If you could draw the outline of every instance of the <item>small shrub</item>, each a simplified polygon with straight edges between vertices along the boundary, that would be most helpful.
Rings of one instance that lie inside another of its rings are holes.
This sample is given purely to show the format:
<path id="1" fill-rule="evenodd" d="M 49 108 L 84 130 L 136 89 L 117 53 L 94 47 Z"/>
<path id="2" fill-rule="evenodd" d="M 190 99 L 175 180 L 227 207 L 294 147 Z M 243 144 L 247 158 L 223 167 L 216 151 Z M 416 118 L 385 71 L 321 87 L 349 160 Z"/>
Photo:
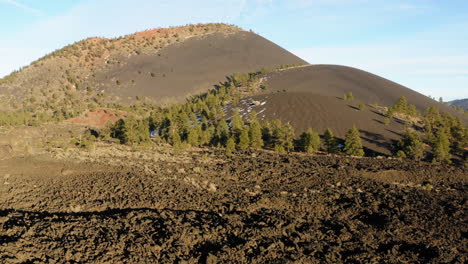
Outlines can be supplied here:
<path id="1" fill-rule="evenodd" d="M 345 94 L 342 96 L 343 101 L 344 100 L 353 100 L 354 98 L 353 94 L 351 93 L 353 92 L 349 92 Z"/>
<path id="2" fill-rule="evenodd" d="M 385 117 L 383 121 L 383 122 L 385 125 L 389 125 L 391 121 L 392 120 L 388 117 Z"/>

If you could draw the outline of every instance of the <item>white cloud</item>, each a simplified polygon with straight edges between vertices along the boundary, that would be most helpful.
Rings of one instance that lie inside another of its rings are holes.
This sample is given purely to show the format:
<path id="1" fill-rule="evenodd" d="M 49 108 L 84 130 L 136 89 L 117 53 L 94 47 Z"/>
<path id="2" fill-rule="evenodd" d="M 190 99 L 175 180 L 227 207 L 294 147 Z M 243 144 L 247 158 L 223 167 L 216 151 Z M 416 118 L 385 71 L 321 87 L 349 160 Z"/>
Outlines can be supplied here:
<path id="1" fill-rule="evenodd" d="M 45 14 L 41 11 L 37 9 L 33 8 L 18 1 L 14 0 L 0 0 L 0 2 L 1 2 L 12 5 L 16 7 L 24 10 L 38 16 L 44 16 Z"/>

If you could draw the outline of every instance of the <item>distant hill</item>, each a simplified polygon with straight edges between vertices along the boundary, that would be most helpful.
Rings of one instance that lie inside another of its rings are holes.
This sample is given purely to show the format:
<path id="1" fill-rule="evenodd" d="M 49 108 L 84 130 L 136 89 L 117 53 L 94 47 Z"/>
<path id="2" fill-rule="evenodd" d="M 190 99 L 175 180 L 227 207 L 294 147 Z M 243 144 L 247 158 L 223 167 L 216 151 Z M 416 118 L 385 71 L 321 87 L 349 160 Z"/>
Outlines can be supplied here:
<path id="1" fill-rule="evenodd" d="M 462 108 L 463 109 L 468 111 L 468 98 L 466 99 L 464 99 L 454 100 L 447 103 L 449 105 L 458 106 Z"/>

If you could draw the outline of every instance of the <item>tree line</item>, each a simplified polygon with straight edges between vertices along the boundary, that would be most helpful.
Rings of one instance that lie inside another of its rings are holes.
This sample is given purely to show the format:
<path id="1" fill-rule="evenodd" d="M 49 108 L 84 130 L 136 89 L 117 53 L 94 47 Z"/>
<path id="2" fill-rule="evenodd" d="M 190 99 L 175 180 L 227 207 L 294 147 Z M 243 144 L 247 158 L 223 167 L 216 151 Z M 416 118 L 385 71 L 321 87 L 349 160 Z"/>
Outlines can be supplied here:
<path id="1" fill-rule="evenodd" d="M 332 131 L 328 128 L 322 135 L 310 128 L 296 139 L 293 126 L 280 120 L 272 120 L 261 122 L 257 119 L 257 115 L 254 110 L 244 119 L 237 108 L 233 109 L 230 118 L 225 119 L 225 106 L 239 98 L 239 91 L 238 87 L 251 84 L 258 75 L 250 75 L 234 75 L 214 90 L 194 98 L 185 104 L 153 111 L 147 119 L 137 119 L 134 115 L 119 121 L 111 128 L 111 135 L 119 139 L 121 143 L 140 143 L 149 141 L 151 131 L 156 135 L 156 140 L 168 143 L 179 149 L 191 146 L 197 147 L 206 146 L 225 148 L 227 153 L 231 154 L 236 150 L 259 149 L 273 150 L 279 153 L 285 153 L 293 151 L 312 152 L 321 150 L 331 153 L 344 153 L 355 156 L 364 156 L 365 152 L 361 142 L 359 130 L 355 126 L 350 128 L 341 144 L 339 139 L 334 136 Z M 408 159 L 450 163 L 454 154 L 464 158 L 466 163 L 466 148 L 468 144 L 468 131 L 459 118 L 446 113 L 441 114 L 436 107 L 429 107 L 422 116 L 413 105 L 409 105 L 406 98 L 402 97 L 394 105 L 390 107 L 388 117 L 393 117 L 398 113 L 413 117 L 419 117 L 422 121 L 421 133 L 416 129 L 408 128 L 400 140 L 395 143 L 392 150 L 396 157 Z"/>
<path id="2" fill-rule="evenodd" d="M 407 128 L 401 139 L 394 145 L 393 153 L 400 158 L 407 158 L 415 160 L 425 160 L 434 162 L 451 163 L 453 155 L 461 157 L 463 163 L 466 164 L 467 160 L 468 134 L 468 130 L 459 117 L 455 117 L 448 113 L 440 113 L 439 109 L 433 106 L 426 109 L 423 115 L 417 111 L 415 105 L 409 105 L 405 97 L 401 97 L 387 112 L 387 116 L 391 118 L 397 113 L 403 114 L 412 117 L 416 117 L 420 118 L 420 125 Z"/>

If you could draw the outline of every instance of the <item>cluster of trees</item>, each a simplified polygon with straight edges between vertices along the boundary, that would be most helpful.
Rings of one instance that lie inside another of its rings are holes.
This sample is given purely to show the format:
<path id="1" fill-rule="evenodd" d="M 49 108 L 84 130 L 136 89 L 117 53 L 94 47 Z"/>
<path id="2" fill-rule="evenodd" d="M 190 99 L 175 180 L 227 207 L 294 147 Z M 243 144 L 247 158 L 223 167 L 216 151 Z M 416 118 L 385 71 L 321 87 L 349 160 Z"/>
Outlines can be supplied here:
<path id="1" fill-rule="evenodd" d="M 408 117 L 418 117 L 421 115 L 417 109 L 415 105 L 409 104 L 405 96 L 401 96 L 397 101 L 395 104 L 388 108 L 387 113 L 387 117 L 390 118 L 394 117 L 395 114 L 400 114 L 404 115 Z"/>
<path id="2" fill-rule="evenodd" d="M 111 129 L 111 136 L 120 140 L 121 143 L 142 143 L 150 140 L 150 134 L 155 135 L 156 140 L 169 143 L 178 149 L 188 146 L 210 146 L 226 148 L 226 153 L 231 153 L 235 150 L 258 149 L 270 149 L 280 153 L 295 151 L 313 152 L 322 149 L 334 153 L 341 151 L 351 155 L 362 156 L 364 153 L 357 128 L 353 127 L 346 136 L 343 150 L 339 145 L 331 130 L 327 130 L 323 136 L 323 142 L 318 133 L 310 129 L 302 134 L 296 139 L 293 127 L 289 124 L 276 120 L 261 122 L 257 119 L 257 115 L 254 110 L 244 119 L 238 109 L 233 109 L 231 118 L 225 119 L 225 107 L 228 103 L 237 104 L 240 97 L 240 89 L 255 83 L 262 71 L 248 74 L 235 74 L 215 89 L 207 93 L 193 98 L 188 102 L 182 105 L 177 105 L 163 109 L 154 109 L 148 118 L 140 119 L 130 116 L 117 122 Z"/>
<path id="3" fill-rule="evenodd" d="M 158 108 L 154 109 L 149 118 L 141 119 L 130 117 L 120 121 L 112 128 L 111 136 L 119 139 L 121 143 L 142 143 L 150 140 L 150 130 L 156 135 L 158 140 L 172 144 L 176 148 L 182 148 L 186 146 L 205 146 L 224 147 L 229 154 L 236 150 L 257 149 L 268 149 L 283 153 L 293 151 L 311 152 L 322 150 L 332 153 L 342 152 L 355 156 L 363 156 L 364 152 L 358 129 L 354 127 L 349 130 L 342 145 L 329 129 L 321 136 L 317 132 L 310 129 L 296 138 L 293 127 L 278 120 L 259 122 L 254 111 L 244 120 L 238 109 L 234 109 L 230 118 L 226 119 L 223 107 L 229 102 L 234 104 L 239 97 L 239 87 L 251 84 L 258 78 L 259 73 L 246 75 L 234 75 L 216 89 L 205 94 L 195 97 L 188 103 L 163 109 Z M 429 159 L 435 162 L 450 162 L 452 155 L 466 155 L 465 149 L 468 144 L 468 131 L 460 119 L 445 113 L 441 115 L 436 107 L 430 107 L 422 117 L 424 135 L 410 128 L 394 146 L 394 153 L 396 157 L 418 160 Z M 410 116 L 419 116 L 417 110 L 402 97 L 389 109 L 390 113 L 400 113 Z"/>
<path id="4" fill-rule="evenodd" d="M 434 162 L 452 163 L 451 159 L 454 154 L 462 157 L 466 163 L 468 140 L 468 129 L 463 124 L 460 118 L 451 115 L 447 113 L 440 114 L 438 107 L 429 107 L 422 118 L 423 126 L 423 135 L 409 128 L 395 146 L 394 152 L 397 157 L 408 158 L 415 160 L 419 160 L 428 159 Z"/>
<path id="5" fill-rule="evenodd" d="M 124 144 L 143 143 L 150 140 L 150 135 L 154 134 L 157 140 L 173 145 L 176 150 L 190 146 L 194 147 L 207 146 L 225 148 L 227 154 L 232 154 L 235 150 L 260 149 L 266 149 L 273 150 L 279 153 L 285 153 L 293 151 L 312 152 L 322 150 L 332 153 L 337 153 L 342 151 L 347 154 L 355 156 L 363 156 L 364 152 L 358 129 L 354 127 L 350 129 L 346 135 L 343 148 L 339 143 L 338 139 L 334 137 L 333 133 L 329 128 L 325 132 L 322 139 L 319 134 L 311 129 L 303 133 L 296 139 L 293 127 L 289 124 L 284 123 L 280 120 L 275 120 L 260 122 L 255 111 L 251 112 L 246 120 L 243 119 L 238 109 L 235 109 L 232 116 L 229 120 L 222 118 L 215 120 L 197 116 L 195 113 L 187 113 L 180 111 L 175 113 L 167 112 L 161 116 L 153 114 L 149 119 L 138 119 L 131 117 L 118 121 L 111 129 L 111 136 L 118 139 Z"/>

